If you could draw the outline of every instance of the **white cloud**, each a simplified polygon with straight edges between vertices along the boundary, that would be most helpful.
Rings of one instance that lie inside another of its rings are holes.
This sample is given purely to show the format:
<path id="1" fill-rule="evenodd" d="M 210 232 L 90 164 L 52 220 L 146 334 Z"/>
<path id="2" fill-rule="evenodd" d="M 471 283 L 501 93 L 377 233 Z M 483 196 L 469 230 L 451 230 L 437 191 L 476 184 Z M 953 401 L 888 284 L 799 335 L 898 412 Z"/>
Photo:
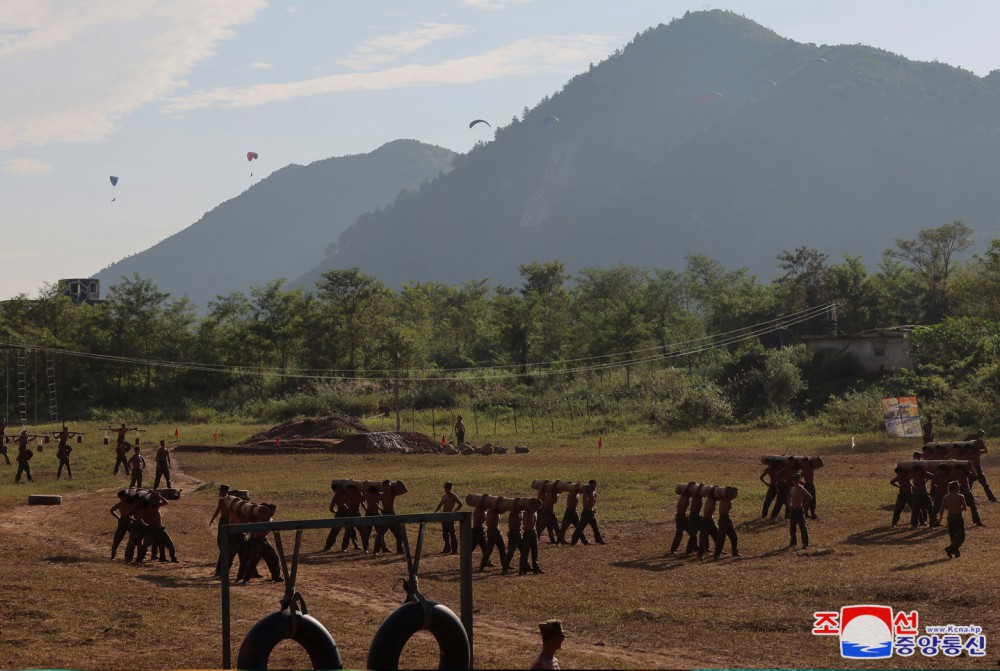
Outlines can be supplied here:
<path id="1" fill-rule="evenodd" d="M 0 0 L 0 80 L 7 91 L 17 91 L 17 96 L 4 96 L 4 113 L 0 117 L 0 151 L 59 142 L 92 141 L 111 135 L 122 118 L 144 105 L 167 96 L 186 84 L 182 79 L 199 62 L 213 55 L 218 43 L 233 36 L 232 26 L 252 20 L 265 4 L 265 0 L 214 0 L 208 4 L 199 0 L 89 0 L 61 3 L 23 2 L 19 0 Z"/>
<path id="2" fill-rule="evenodd" d="M 457 24 L 427 23 L 420 28 L 378 37 L 361 44 L 347 59 L 342 60 L 337 63 L 353 70 L 367 71 L 397 60 L 400 55 L 409 54 L 440 40 L 461 35 L 471 31 L 468 26 Z"/>
<path id="3" fill-rule="evenodd" d="M 42 161 L 36 159 L 20 158 L 11 158 L 6 161 L 3 166 L 3 171 L 7 173 L 16 175 L 33 176 L 51 173 L 54 169 L 51 165 Z"/>
<path id="4" fill-rule="evenodd" d="M 222 87 L 173 98 L 167 107 L 170 113 L 220 107 L 232 108 L 257 106 L 269 103 L 325 94 L 354 91 L 373 91 L 418 86 L 449 84 L 465 84 L 504 77 L 572 73 L 586 67 L 588 63 L 604 57 L 622 40 L 620 36 L 596 35 L 558 35 L 526 38 L 480 54 L 427 65 L 403 65 L 376 71 L 339 74 L 293 82 L 237 87 Z"/>
<path id="5" fill-rule="evenodd" d="M 263 62 L 254 62 L 249 66 L 254 69 L 272 69 L 273 65 L 269 63 Z"/>

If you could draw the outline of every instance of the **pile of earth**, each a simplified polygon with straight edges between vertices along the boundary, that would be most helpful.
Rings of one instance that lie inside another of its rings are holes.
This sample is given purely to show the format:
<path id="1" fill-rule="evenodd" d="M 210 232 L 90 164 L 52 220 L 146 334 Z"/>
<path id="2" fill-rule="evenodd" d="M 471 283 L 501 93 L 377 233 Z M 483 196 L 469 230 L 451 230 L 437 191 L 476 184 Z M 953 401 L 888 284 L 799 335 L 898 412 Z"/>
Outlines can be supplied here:
<path id="1" fill-rule="evenodd" d="M 330 416 L 315 417 L 285 422 L 266 431 L 255 434 L 244 440 L 239 444 L 246 444 L 266 442 L 273 443 L 279 439 L 283 442 L 304 439 L 340 439 L 360 433 L 368 433 L 370 429 L 358 419 L 354 417 L 343 415 L 334 415 Z"/>

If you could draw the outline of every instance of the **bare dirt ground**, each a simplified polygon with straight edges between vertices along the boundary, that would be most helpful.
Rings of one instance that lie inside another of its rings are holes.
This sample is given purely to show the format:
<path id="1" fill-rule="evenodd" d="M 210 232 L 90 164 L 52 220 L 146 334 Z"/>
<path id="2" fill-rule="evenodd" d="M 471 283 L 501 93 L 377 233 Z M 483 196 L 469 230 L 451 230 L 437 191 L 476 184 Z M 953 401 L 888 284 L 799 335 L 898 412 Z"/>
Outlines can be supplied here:
<path id="1" fill-rule="evenodd" d="M 597 472 L 602 485 L 598 517 L 609 544 L 570 547 L 541 544 L 540 559 L 546 575 L 500 576 L 496 569 L 475 576 L 475 652 L 477 668 L 526 668 L 539 648 L 536 622 L 560 616 L 569 634 L 560 659 L 565 668 L 860 668 L 871 666 L 839 658 L 836 638 L 811 636 L 812 612 L 865 602 L 919 610 L 922 624 L 979 624 L 987 635 L 987 657 L 897 657 L 879 662 L 879 668 L 996 668 L 998 655 L 991 638 L 1000 629 L 997 543 L 1000 505 L 980 502 L 987 527 L 970 528 L 962 559 L 950 561 L 944 556 L 945 531 L 888 527 L 893 455 L 866 453 L 825 455 L 827 466 L 817 472 L 821 520 L 809 523 L 813 542 L 808 550 L 789 549 L 786 525 L 758 519 L 762 488 L 755 484 L 761 453 L 773 451 L 768 444 L 737 448 L 691 445 L 678 449 L 624 451 L 612 459 L 543 449 L 502 459 L 424 455 L 175 455 L 174 485 L 185 493 L 164 510 L 164 522 L 178 547 L 179 564 L 149 562 L 139 567 L 109 560 L 115 485 L 66 493 L 61 507 L 8 506 L 0 512 L 0 666 L 5 668 L 152 669 L 209 668 L 221 665 L 220 589 L 212 574 L 216 557 L 215 528 L 207 525 L 215 504 L 214 482 L 226 481 L 260 491 L 260 500 L 278 500 L 282 519 L 326 516 L 330 476 L 405 478 L 411 492 L 399 512 L 430 511 L 437 502 L 443 477 L 451 473 L 461 491 L 504 492 L 535 477 L 583 478 Z M 306 532 L 298 587 L 313 614 L 333 633 L 347 668 L 363 667 L 372 634 L 404 596 L 393 588 L 406 571 L 402 559 L 392 554 L 376 559 L 358 552 L 322 552 L 323 532 Z M 724 557 L 719 561 L 663 556 L 673 532 L 673 484 L 714 474 L 713 484 L 735 484 L 742 489 L 733 516 L 739 527 L 742 558 Z M 423 594 L 458 610 L 458 558 L 440 554 L 440 532 L 430 527 L 420 573 Z M 255 621 L 276 609 L 284 586 L 259 581 L 233 589 L 233 660 L 243 635 Z M 421 633 L 405 648 L 403 664 L 409 668 L 436 667 L 436 642 Z M 294 644 L 284 643 L 271 658 L 273 668 L 309 668 L 308 658 Z M 304 484 L 301 472 L 315 473 L 315 483 Z M 987 461 L 987 472 L 998 471 L 998 463 Z"/>

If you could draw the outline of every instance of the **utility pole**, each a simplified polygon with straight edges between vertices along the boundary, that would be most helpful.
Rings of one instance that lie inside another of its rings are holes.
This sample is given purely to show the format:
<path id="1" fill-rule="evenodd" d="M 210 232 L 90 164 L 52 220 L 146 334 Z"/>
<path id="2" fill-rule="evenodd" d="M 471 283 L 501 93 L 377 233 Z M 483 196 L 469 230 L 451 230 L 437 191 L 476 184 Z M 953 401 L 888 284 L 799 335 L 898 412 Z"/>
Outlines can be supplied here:
<path id="1" fill-rule="evenodd" d="M 401 357 L 401 353 L 397 350 L 395 357 L 396 366 L 394 387 L 396 422 L 396 431 L 401 432 L 401 425 L 399 403 L 399 370 Z"/>

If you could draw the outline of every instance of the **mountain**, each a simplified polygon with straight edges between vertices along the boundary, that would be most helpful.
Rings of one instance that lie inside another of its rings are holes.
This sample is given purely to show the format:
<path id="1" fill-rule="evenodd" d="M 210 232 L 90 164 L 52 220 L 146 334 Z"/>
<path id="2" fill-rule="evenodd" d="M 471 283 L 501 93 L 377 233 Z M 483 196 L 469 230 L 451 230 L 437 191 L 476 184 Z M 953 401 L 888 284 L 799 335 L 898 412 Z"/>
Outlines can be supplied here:
<path id="1" fill-rule="evenodd" d="M 561 259 L 569 270 L 622 263 L 659 268 L 680 267 L 689 253 L 704 253 L 730 267 L 745 267 L 766 277 L 775 274 L 777 254 L 801 246 L 815 247 L 837 261 L 849 253 L 874 265 L 894 238 L 915 238 L 917 231 L 962 219 L 982 236 L 997 234 L 1000 209 L 1000 73 L 985 78 L 939 63 L 921 63 L 866 46 L 820 46 L 797 43 L 733 13 L 718 10 L 694 13 L 636 36 L 628 46 L 568 82 L 562 90 L 495 132 L 495 139 L 457 158 L 454 170 L 398 197 L 388 208 L 366 214 L 341 234 L 326 260 L 304 280 L 314 279 L 322 269 L 357 267 L 395 287 L 409 281 L 461 282 L 477 277 L 512 286 L 519 283 L 518 263 Z"/>
<path id="2" fill-rule="evenodd" d="M 418 188 L 422 183 L 450 169 L 455 152 L 411 140 L 396 140 L 366 154 L 325 159 L 306 166 L 290 165 L 278 170 L 243 193 L 206 213 L 198 222 L 142 252 L 111 265 L 96 275 L 106 287 L 135 272 L 152 279 L 159 289 L 178 297 L 187 294 L 202 311 L 215 296 L 248 289 L 278 278 L 295 278 L 321 261 L 329 244 L 362 214 L 390 203 L 402 191 Z"/>

